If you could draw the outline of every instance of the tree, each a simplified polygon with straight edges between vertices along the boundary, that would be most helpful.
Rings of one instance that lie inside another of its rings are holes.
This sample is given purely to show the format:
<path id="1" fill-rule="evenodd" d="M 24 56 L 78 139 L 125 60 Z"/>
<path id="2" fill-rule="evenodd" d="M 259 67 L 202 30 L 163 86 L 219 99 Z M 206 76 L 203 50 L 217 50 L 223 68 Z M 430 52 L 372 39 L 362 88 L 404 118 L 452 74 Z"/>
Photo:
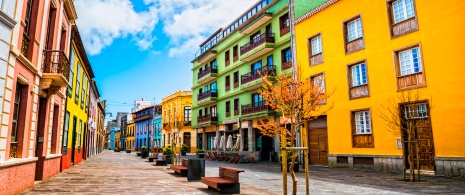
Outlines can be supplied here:
<path id="1" fill-rule="evenodd" d="M 275 77 L 277 81 L 271 81 L 268 76 L 262 74 L 263 86 L 259 91 L 268 106 L 279 113 L 287 127 L 281 122 L 271 121 L 266 121 L 262 120 L 257 127 L 264 135 L 273 137 L 277 134 L 281 136 L 281 140 L 277 140 L 282 145 L 283 186 L 285 195 L 287 192 L 287 177 L 286 173 L 287 165 L 287 149 L 291 149 L 291 163 L 289 169 L 293 183 L 293 194 L 297 193 L 297 182 L 295 174 L 293 170 L 297 159 L 296 144 L 296 140 L 302 139 L 303 147 L 307 147 L 304 151 L 304 159 L 308 160 L 308 149 L 307 144 L 306 131 L 302 127 L 310 121 L 326 114 L 334 106 L 330 105 L 324 106 L 326 102 L 333 92 L 327 93 L 324 88 L 324 78 L 302 78 L 300 71 L 296 70 L 294 75 L 283 74 Z M 305 166 L 307 193 L 308 191 L 308 162 Z M 302 138 L 297 138 L 297 133 L 300 128 Z"/>
<path id="2" fill-rule="evenodd" d="M 402 146 L 407 145 L 407 152 L 403 149 L 402 156 L 403 154 L 403 159 L 407 159 L 409 166 L 409 181 L 414 183 L 415 179 L 414 168 L 415 170 L 415 161 L 417 161 L 418 180 L 420 180 L 419 176 L 420 166 L 418 162 L 419 154 L 417 135 L 417 130 L 428 118 L 431 108 L 432 99 L 428 100 L 422 100 L 421 95 L 418 90 L 416 91 L 409 90 L 407 91 L 403 91 L 395 98 L 389 98 L 386 104 L 381 106 L 378 110 L 378 114 L 385 122 L 388 130 L 396 136 L 400 136 L 401 138 Z M 405 178 L 405 160 L 403 173 Z"/>
<path id="3" fill-rule="evenodd" d="M 179 142 L 179 144 L 181 143 L 180 138 L 181 140 L 180 134 L 181 136 L 181 129 L 185 126 L 186 122 L 183 116 L 178 114 L 171 120 L 164 125 L 164 129 L 168 134 L 172 134 L 174 136 L 170 137 L 172 138 L 171 143 L 172 147 L 172 152 L 173 160 L 172 164 L 175 165 L 180 165 L 181 162 L 180 157 L 181 159 L 181 154 L 180 152 L 178 156 L 176 149 Z"/>

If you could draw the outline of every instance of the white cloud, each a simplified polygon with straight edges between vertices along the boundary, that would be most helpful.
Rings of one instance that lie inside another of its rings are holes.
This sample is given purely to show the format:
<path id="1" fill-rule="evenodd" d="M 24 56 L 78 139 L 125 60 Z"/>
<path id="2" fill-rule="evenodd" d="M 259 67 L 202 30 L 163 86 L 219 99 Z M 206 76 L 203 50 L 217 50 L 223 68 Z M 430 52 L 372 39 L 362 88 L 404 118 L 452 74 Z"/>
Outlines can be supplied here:
<path id="1" fill-rule="evenodd" d="M 137 45 L 142 49 L 149 49 L 156 38 L 152 36 L 152 32 L 158 20 L 153 8 L 149 11 L 139 13 L 135 11 L 130 0 L 80 0 L 75 2 L 75 5 L 78 12 L 78 18 L 77 23 L 79 27 L 80 33 L 86 46 L 87 51 L 92 55 L 99 54 L 102 49 L 111 45 L 114 39 L 128 36 L 132 36 L 135 43 Z"/>
<path id="2" fill-rule="evenodd" d="M 87 47 L 87 50 L 91 55 L 100 53 L 102 49 L 111 45 L 114 39 L 131 36 L 135 44 L 139 46 L 142 50 L 150 49 L 156 38 L 152 36 L 155 27 L 160 21 L 163 25 L 163 31 L 170 40 L 168 47 L 170 56 L 185 55 L 193 55 L 199 48 L 197 46 L 218 29 L 229 24 L 249 7 L 257 2 L 256 0 L 142 0 L 148 9 L 143 12 L 136 12 L 130 0 L 80 0 L 75 2 L 79 18 L 77 22 L 80 28 L 80 32 Z"/>

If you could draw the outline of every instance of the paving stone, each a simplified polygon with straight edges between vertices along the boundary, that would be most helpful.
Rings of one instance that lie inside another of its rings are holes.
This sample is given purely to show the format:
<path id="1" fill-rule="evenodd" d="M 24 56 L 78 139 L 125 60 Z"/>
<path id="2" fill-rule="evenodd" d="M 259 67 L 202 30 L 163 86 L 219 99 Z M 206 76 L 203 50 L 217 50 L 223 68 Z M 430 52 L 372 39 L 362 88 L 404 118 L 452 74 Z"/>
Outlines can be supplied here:
<path id="1" fill-rule="evenodd" d="M 219 194 L 214 190 L 208 190 L 206 185 L 200 182 L 187 182 L 186 178 L 173 173 L 167 166 L 154 166 L 145 159 L 137 158 L 134 153 L 117 153 L 110 151 L 106 151 L 61 173 L 26 190 L 23 194 L 158 194 Z M 411 183 L 400 181 L 402 174 L 355 170 L 337 168 L 331 169 L 323 167 L 311 166 L 309 174 L 310 176 L 311 194 L 441 194 L 445 193 L 454 194 L 465 194 L 465 181 L 461 178 L 452 178 L 432 176 L 422 176 L 422 182 Z M 235 164 L 206 160 L 205 176 L 218 176 L 218 166 L 227 166 L 245 170 L 240 176 L 241 194 L 282 194 L 282 175 L 279 164 L 266 162 Z M 298 194 L 305 194 L 305 175 L 302 168 L 297 174 L 298 184 Z M 288 193 L 291 193 L 291 178 L 288 174 Z M 194 158 L 193 154 L 182 158 Z"/>

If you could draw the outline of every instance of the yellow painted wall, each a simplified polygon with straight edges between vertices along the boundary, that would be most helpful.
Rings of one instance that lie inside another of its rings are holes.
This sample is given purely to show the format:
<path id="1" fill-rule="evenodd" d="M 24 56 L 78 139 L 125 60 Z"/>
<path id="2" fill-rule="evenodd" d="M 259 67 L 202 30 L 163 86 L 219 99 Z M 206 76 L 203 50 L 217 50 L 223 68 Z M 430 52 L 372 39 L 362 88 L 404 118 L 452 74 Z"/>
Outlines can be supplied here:
<path id="1" fill-rule="evenodd" d="M 162 99 L 162 124 L 167 123 L 168 121 L 170 111 L 171 109 L 171 120 L 175 119 L 174 118 L 174 110 L 176 107 L 176 115 L 184 116 L 184 106 L 192 106 L 192 91 L 178 91 Z M 183 136 L 184 132 L 189 132 L 191 136 L 191 143 L 190 152 L 195 152 L 197 143 L 196 142 L 197 135 L 194 129 L 191 129 L 191 126 L 184 126 L 181 130 L 180 135 L 181 143 L 184 143 Z M 166 129 L 162 129 L 162 141 L 165 136 L 165 141 L 164 145 L 168 144 L 168 137 Z M 178 151 L 181 146 L 177 147 Z M 191 118 L 192 116 L 192 109 L 191 111 Z"/>
<path id="2" fill-rule="evenodd" d="M 88 115 L 85 108 L 86 102 L 88 99 L 84 98 L 84 106 L 81 108 L 82 91 L 83 83 L 86 91 L 86 94 L 89 89 L 89 76 L 87 72 L 83 66 L 83 62 L 81 57 L 79 54 L 76 44 L 72 40 L 72 45 L 74 53 L 74 64 L 73 74 L 72 89 L 71 96 L 67 96 L 66 110 L 70 113 L 68 132 L 68 143 L 67 147 L 71 148 L 72 141 L 73 135 L 73 119 L 75 115 L 77 117 L 76 128 L 76 132 L 79 132 L 79 121 L 82 120 L 81 135 L 81 143 L 80 145 L 82 149 L 85 140 L 84 133 L 84 124 L 87 124 Z M 80 76 L 79 81 L 80 79 L 79 94 L 79 99 L 77 103 L 75 103 L 76 91 L 76 84 L 77 84 L 76 80 L 79 70 Z M 75 149 L 78 145 L 78 139 L 76 136 L 76 140 Z M 84 73 L 86 75 L 86 79 L 83 77 Z M 73 61 L 71 58 L 70 61 L 71 63 Z M 78 68 L 78 64 L 80 64 L 79 69 Z"/>
<path id="3" fill-rule="evenodd" d="M 126 139 L 127 141 L 127 146 L 131 148 L 132 149 L 134 148 L 133 143 L 134 145 L 135 128 L 135 124 L 133 123 L 128 123 L 127 128 L 127 135 L 128 135 Z"/>
<path id="4" fill-rule="evenodd" d="M 398 95 L 394 65 L 393 51 L 414 44 L 420 43 L 423 70 L 426 76 L 427 87 L 419 89 L 424 99 L 432 98 L 434 107 L 430 114 L 434 141 L 435 155 L 443 157 L 465 157 L 465 90 L 463 90 L 465 65 L 465 3 L 461 0 L 440 1 L 420 0 L 414 0 L 419 24 L 419 30 L 391 40 L 386 1 L 360 0 L 343 0 L 336 3 L 296 25 L 296 47 L 297 61 L 303 72 L 303 76 L 307 77 L 321 72 L 325 73 L 327 90 L 336 89 L 329 102 L 334 102 L 334 108 L 328 115 L 328 139 L 329 154 L 401 155 L 401 151 L 396 146 L 396 136 L 389 132 L 384 122 L 377 114 L 382 104 L 386 104 L 387 98 L 393 98 Z M 362 108 L 371 108 L 372 124 L 374 139 L 374 148 L 353 148 L 352 143 L 350 111 Z M 349 90 L 346 65 L 366 59 L 370 97 L 349 100 Z M 357 15 L 361 15 L 365 42 L 365 49 L 345 55 L 343 22 Z M 309 68 L 308 56 L 307 39 L 318 33 L 322 33 L 322 39 L 324 63 Z"/>

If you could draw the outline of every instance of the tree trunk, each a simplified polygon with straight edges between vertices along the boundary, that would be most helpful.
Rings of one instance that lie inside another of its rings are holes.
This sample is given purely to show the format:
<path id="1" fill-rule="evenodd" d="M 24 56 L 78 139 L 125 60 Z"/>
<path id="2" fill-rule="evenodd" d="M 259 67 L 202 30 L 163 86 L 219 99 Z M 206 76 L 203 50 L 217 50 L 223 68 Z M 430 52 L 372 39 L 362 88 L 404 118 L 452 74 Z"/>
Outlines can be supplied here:
<path id="1" fill-rule="evenodd" d="M 408 125 L 408 148 L 409 152 L 408 154 L 409 172 L 409 176 L 410 182 L 414 182 L 415 181 L 414 166 L 414 155 L 412 155 L 414 151 L 413 148 L 413 144 L 411 143 L 412 139 L 413 128 L 411 122 L 409 122 Z"/>
<path id="2" fill-rule="evenodd" d="M 289 171 L 291 175 L 293 184 L 292 187 L 293 187 L 292 194 L 295 195 L 297 194 L 297 181 L 294 170 L 293 171 L 295 164 L 297 155 L 296 154 L 295 150 L 292 150 L 292 160 L 291 164 L 289 168 Z"/>

